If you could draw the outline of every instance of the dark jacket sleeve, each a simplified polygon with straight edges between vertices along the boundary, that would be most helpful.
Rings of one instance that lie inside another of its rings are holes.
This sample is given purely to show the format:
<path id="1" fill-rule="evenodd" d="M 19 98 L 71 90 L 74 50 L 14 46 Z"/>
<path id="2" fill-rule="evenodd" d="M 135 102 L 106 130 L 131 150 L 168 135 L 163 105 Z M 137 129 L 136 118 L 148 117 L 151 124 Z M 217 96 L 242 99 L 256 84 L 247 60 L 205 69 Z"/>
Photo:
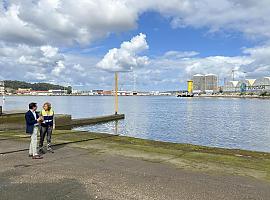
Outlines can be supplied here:
<path id="1" fill-rule="evenodd" d="M 32 118 L 31 114 L 33 113 L 28 113 L 30 112 L 26 113 L 25 117 L 27 125 L 31 125 L 29 126 L 36 124 L 37 122 L 38 121 L 33 118 Z"/>

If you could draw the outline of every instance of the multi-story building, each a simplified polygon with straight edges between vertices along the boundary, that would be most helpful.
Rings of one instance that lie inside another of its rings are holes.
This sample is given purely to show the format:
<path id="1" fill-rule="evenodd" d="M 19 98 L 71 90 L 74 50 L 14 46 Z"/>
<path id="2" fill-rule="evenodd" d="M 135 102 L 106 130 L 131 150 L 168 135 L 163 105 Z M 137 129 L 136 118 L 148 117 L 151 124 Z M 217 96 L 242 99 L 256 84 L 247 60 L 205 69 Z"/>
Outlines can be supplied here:
<path id="1" fill-rule="evenodd" d="M 5 93 L 5 89 L 4 82 L 2 81 L 0 81 L 0 93 L 1 95 Z"/>
<path id="2" fill-rule="evenodd" d="M 193 92 L 196 93 L 201 93 L 205 91 L 205 76 L 201 74 L 195 74 L 197 75 L 193 75 Z"/>
<path id="3" fill-rule="evenodd" d="M 211 91 L 215 92 L 218 91 L 218 77 L 214 74 L 209 74 L 205 75 L 205 91 L 210 91 L 211 93 Z"/>
<path id="4" fill-rule="evenodd" d="M 214 74 L 209 74 L 205 75 L 199 74 L 197 74 L 193 76 L 193 92 L 196 93 L 213 93 L 218 91 L 218 77 Z"/>

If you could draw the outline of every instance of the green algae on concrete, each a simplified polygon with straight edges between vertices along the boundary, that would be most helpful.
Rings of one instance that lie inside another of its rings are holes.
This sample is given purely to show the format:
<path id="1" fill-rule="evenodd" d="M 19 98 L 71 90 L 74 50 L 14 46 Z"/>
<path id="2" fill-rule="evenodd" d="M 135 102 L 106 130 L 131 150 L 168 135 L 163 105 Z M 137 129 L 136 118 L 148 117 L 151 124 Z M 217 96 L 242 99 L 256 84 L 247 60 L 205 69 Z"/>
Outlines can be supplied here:
<path id="1" fill-rule="evenodd" d="M 82 140 L 93 139 L 91 140 L 79 143 L 74 143 L 70 146 L 78 148 L 88 149 L 90 153 L 100 153 L 115 154 L 138 159 L 141 159 L 152 162 L 169 164 L 181 169 L 199 171 L 206 173 L 229 174 L 253 177 L 258 179 L 270 181 L 270 153 L 250 151 L 235 149 L 216 148 L 187 144 L 182 144 L 163 142 L 154 141 L 122 136 L 111 136 L 110 134 L 86 132 L 63 130 L 55 130 L 53 136 L 53 140 L 54 144 L 70 142 L 74 142 Z M 7 137 L 25 141 L 30 139 L 20 138 L 26 134 L 16 131 L 12 132 L 0 132 L 0 138 Z"/>
<path id="2" fill-rule="evenodd" d="M 21 112 L 19 113 L 14 113 L 4 114 L 0 116 L 0 130 L 6 130 L 4 131 L 13 130 L 24 130 L 25 128 L 25 113 Z M 56 114 L 55 117 L 56 127 L 61 127 L 67 125 L 68 125 L 72 122 L 71 115 L 61 114 Z"/>
<path id="3" fill-rule="evenodd" d="M 114 115 L 116 114 L 96 117 L 86 118 L 76 119 L 72 119 L 72 115 L 62 114 L 56 114 L 55 117 L 55 124 L 57 129 L 61 129 L 65 130 L 66 129 L 71 129 L 74 127 L 93 124 L 102 123 L 110 121 L 120 120 L 125 118 L 125 114 L 120 114 Z M 0 131 L 3 130 L 7 131 L 10 130 L 21 130 L 25 129 L 25 119 L 24 115 L 26 115 L 22 112 L 18 112 L 20 113 L 13 112 L 15 113 L 8 113 L 1 115 L 0 116 Z"/>

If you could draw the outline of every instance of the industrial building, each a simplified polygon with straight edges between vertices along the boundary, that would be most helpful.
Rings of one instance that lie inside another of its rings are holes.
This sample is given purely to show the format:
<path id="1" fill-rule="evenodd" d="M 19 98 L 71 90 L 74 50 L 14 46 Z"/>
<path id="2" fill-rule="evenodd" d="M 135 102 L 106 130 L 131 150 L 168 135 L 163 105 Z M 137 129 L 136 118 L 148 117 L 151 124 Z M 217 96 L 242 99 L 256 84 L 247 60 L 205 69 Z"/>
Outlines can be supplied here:
<path id="1" fill-rule="evenodd" d="M 193 82 L 193 93 L 214 93 L 218 91 L 218 79 L 217 75 L 213 74 L 208 74 L 204 75 L 200 74 L 197 74 L 192 77 Z"/>
<path id="2" fill-rule="evenodd" d="M 193 83 L 193 92 L 198 93 L 200 93 L 204 91 L 205 89 L 205 76 L 201 74 L 200 74 L 193 75 L 193 79 L 192 77 Z"/>
<path id="3" fill-rule="evenodd" d="M 41 91 L 33 90 L 30 88 L 18 88 L 18 90 L 16 90 L 16 94 L 19 95 L 38 95 L 42 96 L 55 95 L 67 95 L 67 90 L 61 90 L 63 89 L 55 90 Z"/>
<path id="4" fill-rule="evenodd" d="M 218 77 L 214 74 L 208 74 L 206 75 L 205 76 L 205 90 L 206 92 L 209 91 L 217 92 L 218 90 Z"/>
<path id="5" fill-rule="evenodd" d="M 187 89 L 188 93 L 192 94 L 190 93 L 193 93 L 193 80 L 189 80 L 187 81 L 187 85 L 188 91 Z"/>
<path id="6" fill-rule="evenodd" d="M 231 93 L 236 92 L 240 93 L 241 92 L 246 92 L 257 93 L 266 92 L 270 92 L 270 77 L 261 77 L 263 78 L 253 79 L 247 79 L 236 81 L 230 81 L 225 83 L 223 90 L 223 92 L 229 92 Z"/>

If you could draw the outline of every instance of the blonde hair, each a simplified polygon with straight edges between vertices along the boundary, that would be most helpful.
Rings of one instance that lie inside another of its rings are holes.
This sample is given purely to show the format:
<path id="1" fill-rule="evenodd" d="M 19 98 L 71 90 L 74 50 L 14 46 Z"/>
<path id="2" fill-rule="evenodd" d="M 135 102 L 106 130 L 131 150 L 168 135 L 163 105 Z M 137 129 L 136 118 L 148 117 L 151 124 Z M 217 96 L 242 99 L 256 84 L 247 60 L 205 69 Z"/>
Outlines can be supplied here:
<path id="1" fill-rule="evenodd" d="M 47 106 L 49 111 L 50 111 L 52 107 L 51 104 L 52 103 L 46 102 L 45 102 L 43 106 L 43 109 L 46 105 Z"/>

